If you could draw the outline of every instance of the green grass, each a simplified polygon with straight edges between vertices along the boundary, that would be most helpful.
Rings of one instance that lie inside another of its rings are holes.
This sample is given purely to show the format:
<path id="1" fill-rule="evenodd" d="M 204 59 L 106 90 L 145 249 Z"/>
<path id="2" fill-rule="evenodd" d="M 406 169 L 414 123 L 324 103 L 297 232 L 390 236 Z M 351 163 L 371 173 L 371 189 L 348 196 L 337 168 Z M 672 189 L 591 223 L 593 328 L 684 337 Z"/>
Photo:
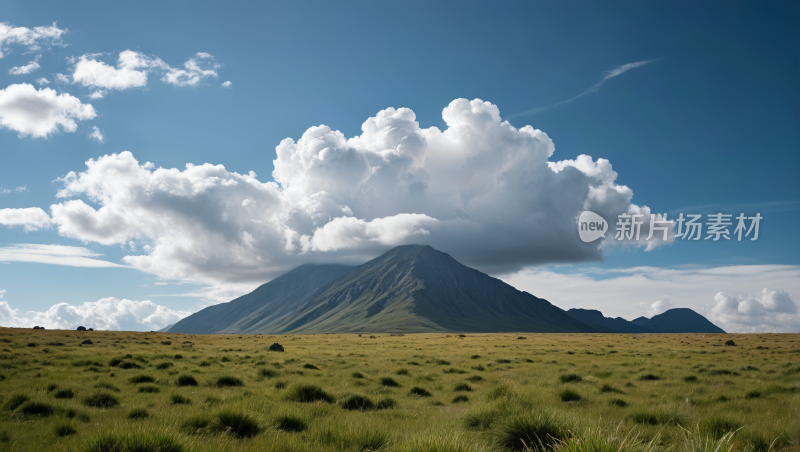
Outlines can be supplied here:
<path id="1" fill-rule="evenodd" d="M 185 452 L 311 451 L 450 452 L 500 452 L 512 450 L 541 430 L 540 416 L 553 416 L 556 431 L 567 435 L 554 442 L 545 435 L 544 448 L 560 452 L 715 452 L 800 452 L 800 420 L 793 409 L 800 406 L 800 352 L 800 335 L 734 335 L 738 347 L 721 347 L 731 335 L 627 335 L 527 334 L 524 341 L 513 334 L 429 334 L 381 335 L 368 341 L 349 334 L 311 335 L 189 335 L 94 331 L 92 347 L 78 347 L 74 331 L 0 329 L 0 444 L 0 452 L 31 450 L 78 452 L 93 450 L 156 451 L 176 447 Z M 559 393 L 566 389 L 584 396 L 579 402 L 562 403 Z M 216 386 L 219 377 L 238 378 L 244 386 Z M 282 354 L 265 350 L 273 341 L 288 345 Z M 117 404 L 102 396 L 87 406 L 83 402 L 100 392 L 117 400 Z M 381 378 L 392 378 L 403 387 L 383 386 Z M 145 410 L 147 418 L 128 418 L 134 410 Z M 572 378 L 562 384 L 560 376 L 577 375 L 582 381 Z M 42 350 L 50 341 L 66 344 Z M 660 380 L 638 380 L 651 373 Z M 185 340 L 196 344 L 191 348 L 181 347 Z M 160 392 L 138 392 L 152 386 Z M 72 398 L 58 396 L 69 389 Z M 140 367 L 125 369 L 125 362 Z M 529 448 L 542 448 L 536 440 Z M 310 363 L 319 369 L 303 368 Z"/>
<path id="2" fill-rule="evenodd" d="M 397 381 L 390 377 L 384 377 L 380 378 L 380 384 L 387 387 L 399 387 L 401 386 Z"/>

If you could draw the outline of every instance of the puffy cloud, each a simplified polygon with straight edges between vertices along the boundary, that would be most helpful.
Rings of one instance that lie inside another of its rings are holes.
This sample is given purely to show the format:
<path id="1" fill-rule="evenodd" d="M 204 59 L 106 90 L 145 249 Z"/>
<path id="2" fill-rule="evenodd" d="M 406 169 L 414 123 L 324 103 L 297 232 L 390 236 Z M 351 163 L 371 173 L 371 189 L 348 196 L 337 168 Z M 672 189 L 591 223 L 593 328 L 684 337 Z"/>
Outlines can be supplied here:
<path id="1" fill-rule="evenodd" d="M 5 290 L 0 290 L 0 299 L 2 299 L 5 295 L 8 292 Z"/>
<path id="2" fill-rule="evenodd" d="M 89 137 L 101 143 L 104 143 L 104 137 L 102 133 L 97 126 L 93 126 L 93 130 L 89 135 Z"/>
<path id="3" fill-rule="evenodd" d="M 214 57 L 208 53 L 200 52 L 193 58 L 186 61 L 183 69 L 172 68 L 163 76 L 162 81 L 178 86 L 195 86 L 203 80 L 209 77 L 218 78 L 216 70 L 220 65 L 213 63 Z"/>
<path id="4" fill-rule="evenodd" d="M 0 325 L 10 327 L 31 327 L 36 325 L 43 326 L 49 329 L 73 329 L 79 326 L 91 327 L 97 330 L 112 330 L 143 331 L 158 330 L 187 316 L 191 312 L 173 310 L 162 305 L 158 305 L 148 300 L 138 301 L 109 297 L 75 306 L 64 303 L 55 304 L 46 311 L 30 311 L 22 314 L 19 309 L 12 309 L 9 303 L 5 301 L 0 301 Z"/>
<path id="5" fill-rule="evenodd" d="M 226 88 L 230 88 L 232 86 L 232 82 L 230 81 L 226 81 L 221 84 L 221 87 Z"/>
<path id="6" fill-rule="evenodd" d="M 185 170 L 157 168 L 151 163 L 140 164 L 129 151 L 87 161 L 87 171 L 65 175 L 58 197 L 65 199 L 50 209 L 61 236 L 109 245 L 141 240 L 146 254 L 125 256 L 125 263 L 166 279 L 188 280 L 211 285 L 214 291 L 228 294 L 253 287 L 304 262 L 361 262 L 390 247 L 405 243 L 428 243 L 465 263 L 493 273 L 515 271 L 526 265 L 602 259 L 603 240 L 586 244 L 578 239 L 576 219 L 585 208 L 611 219 L 624 212 L 650 213 L 648 208 L 631 204 L 632 189 L 615 184 L 617 175 L 608 161 L 583 155 L 573 160 L 549 161 L 556 148 L 546 133 L 528 126 L 519 129 L 500 119 L 498 107 L 486 101 L 457 99 L 442 110 L 447 129 L 420 128 L 410 108 L 387 108 L 363 123 L 361 135 L 350 138 L 323 125 L 309 128 L 297 141 L 287 137 L 277 146 L 272 182 L 261 183 L 253 172 L 245 175 L 230 172 L 220 165 L 187 165 Z M 646 227 L 638 244 L 645 244 Z"/>
<path id="7" fill-rule="evenodd" d="M 643 267 L 604 269 L 583 267 L 579 272 L 561 273 L 548 269 L 525 269 L 512 274 L 504 275 L 500 278 L 520 290 L 527 291 L 545 299 L 565 309 L 574 308 L 599 309 L 607 316 L 614 317 L 621 316 L 630 320 L 642 315 L 649 317 L 666 309 L 681 307 L 695 310 L 725 330 L 731 332 L 774 331 L 781 332 L 797 332 L 800 318 L 797 313 L 784 312 L 779 315 L 769 315 L 758 318 L 760 324 L 756 327 L 740 321 L 738 310 L 742 300 L 749 298 L 724 295 L 723 304 L 714 294 L 722 290 L 728 293 L 748 293 L 759 287 L 781 287 L 783 294 L 800 294 L 800 266 L 778 265 L 738 265 L 717 267 Z M 791 305 L 777 295 L 774 301 L 765 301 L 761 304 L 775 310 L 790 311 Z M 752 306 L 745 305 L 742 309 L 752 313 Z M 661 297 L 656 303 L 642 301 Z M 764 295 L 760 295 L 754 298 L 764 301 Z M 660 295 L 667 293 L 669 297 Z"/>
<path id="8" fill-rule="evenodd" d="M 9 69 L 8 73 L 14 75 L 22 75 L 29 74 L 36 71 L 40 68 L 38 61 L 41 57 L 41 55 L 37 55 L 33 61 L 31 61 L 26 65 Z"/>
<path id="9" fill-rule="evenodd" d="M 10 45 L 18 45 L 26 47 L 28 51 L 36 51 L 42 48 L 42 45 L 61 45 L 61 37 L 66 31 L 58 28 L 54 22 L 52 26 L 41 26 L 32 28 L 22 27 L 16 27 L 6 22 L 0 24 L 0 58 L 3 58 L 4 52 L 8 52 Z"/>
<path id="10" fill-rule="evenodd" d="M 49 80 L 43 77 L 36 80 L 36 83 L 40 85 L 47 85 L 51 82 Z"/>
<path id="11" fill-rule="evenodd" d="M 95 98 L 101 98 L 106 94 L 106 90 L 122 90 L 146 86 L 149 73 L 156 72 L 163 73 L 161 80 L 176 86 L 195 86 L 208 77 L 218 77 L 216 70 L 219 66 L 211 55 L 203 52 L 198 53 L 184 63 L 183 68 L 174 68 L 169 65 L 159 58 L 146 55 L 140 52 L 126 50 L 119 53 L 116 67 L 99 60 L 102 54 L 85 54 L 78 58 L 75 64 L 72 76 L 73 82 L 87 87 L 96 89 L 90 97 Z"/>
<path id="12" fill-rule="evenodd" d="M 655 315 L 663 313 L 670 309 L 675 307 L 670 301 L 669 297 L 663 296 L 661 299 L 655 302 L 650 306 L 652 311 Z"/>
<path id="13" fill-rule="evenodd" d="M 16 226 L 23 226 L 26 231 L 32 231 L 44 228 L 49 228 L 51 224 L 50 216 L 40 208 L 6 208 L 0 210 L 0 224 L 11 227 Z M 16 191 L 20 192 L 19 186 Z"/>
<path id="14" fill-rule="evenodd" d="M 20 193 L 28 191 L 27 187 L 25 186 L 19 186 L 15 188 L 15 191 L 18 193 Z"/>
<path id="15" fill-rule="evenodd" d="M 754 295 L 729 295 L 724 292 L 718 292 L 714 297 L 715 305 L 712 311 L 712 316 L 728 324 L 735 325 L 742 331 L 751 332 L 800 332 L 800 319 L 797 315 L 797 306 L 786 291 L 764 288 L 761 292 Z"/>
<path id="16" fill-rule="evenodd" d="M 102 260 L 96 258 L 102 255 L 85 248 L 59 245 L 25 244 L 17 244 L 9 246 L 0 247 L 0 262 L 17 262 L 40 263 L 65 266 L 99 268 L 106 267 L 125 267 L 125 266 Z"/>
<path id="17" fill-rule="evenodd" d="M 144 87 L 147 83 L 147 71 L 154 69 L 169 69 L 168 65 L 158 58 L 151 58 L 140 52 L 125 50 L 119 54 L 116 68 L 96 59 L 100 55 L 92 54 L 86 54 L 80 57 L 75 65 L 72 77 L 74 83 L 79 83 L 85 86 L 94 88 L 122 90 L 137 87 Z"/>
<path id="18" fill-rule="evenodd" d="M 55 74 L 56 81 L 60 83 L 69 83 L 69 78 L 65 75 L 60 73 L 56 73 L 58 74 Z"/>
<path id="19" fill-rule="evenodd" d="M 96 115 L 95 109 L 89 104 L 84 104 L 77 98 L 66 93 L 58 94 L 55 90 L 48 88 L 37 89 L 28 83 L 13 84 L 0 91 L 0 127 L 4 127 L 18 132 L 20 136 L 45 137 L 59 130 L 67 132 L 74 132 L 77 128 L 77 121 L 83 121 L 93 119 Z"/>

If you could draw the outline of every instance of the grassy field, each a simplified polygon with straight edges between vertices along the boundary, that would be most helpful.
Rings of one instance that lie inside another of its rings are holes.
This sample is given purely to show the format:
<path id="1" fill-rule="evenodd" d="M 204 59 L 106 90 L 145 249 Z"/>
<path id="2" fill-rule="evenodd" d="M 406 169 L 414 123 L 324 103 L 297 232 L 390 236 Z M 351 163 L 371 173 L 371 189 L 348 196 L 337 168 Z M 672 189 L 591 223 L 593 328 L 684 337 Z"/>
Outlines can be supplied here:
<path id="1" fill-rule="evenodd" d="M 156 333 L 56 331 L 0 328 L 0 451 L 118 451 L 122 452 L 183 451 L 445 451 L 553 449 L 564 451 L 665 450 L 686 451 L 800 451 L 800 335 L 776 334 L 727 335 L 454 334 L 388 335 L 209 336 Z M 285 353 L 267 350 L 273 341 L 283 344 Z M 738 346 L 722 345 L 731 338 Z M 88 338 L 93 345 L 79 345 Z"/>

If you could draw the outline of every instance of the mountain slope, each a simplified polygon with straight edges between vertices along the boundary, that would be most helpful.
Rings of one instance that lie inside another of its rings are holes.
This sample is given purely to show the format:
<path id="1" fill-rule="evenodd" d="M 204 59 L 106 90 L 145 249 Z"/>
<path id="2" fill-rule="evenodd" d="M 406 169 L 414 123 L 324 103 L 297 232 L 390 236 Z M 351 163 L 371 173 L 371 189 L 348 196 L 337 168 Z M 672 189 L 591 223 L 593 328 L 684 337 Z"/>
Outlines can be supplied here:
<path id="1" fill-rule="evenodd" d="M 643 325 L 650 320 L 649 318 L 642 316 L 639 317 L 631 321 L 631 323 L 641 326 Z"/>
<path id="2" fill-rule="evenodd" d="M 442 331 L 465 332 L 599 332 L 599 330 L 583 323 L 546 301 L 520 291 L 497 279 L 463 265 L 451 257 L 428 246 L 408 245 L 397 247 L 321 287 L 301 309 L 277 321 L 264 324 L 260 332 L 287 333 L 354 332 L 419 332 Z"/>
<path id="3" fill-rule="evenodd" d="M 674 308 L 653 317 L 641 325 L 643 327 L 656 333 L 726 333 L 703 316 L 688 308 Z"/>
<path id="4" fill-rule="evenodd" d="M 305 264 L 259 287 L 252 292 L 227 303 L 223 303 L 206 308 L 179 321 L 168 330 L 173 333 L 208 334 L 222 332 L 244 333 L 259 330 L 262 325 L 291 312 L 309 299 L 317 289 L 332 280 L 352 270 L 354 267 L 335 264 L 319 265 Z"/>
<path id="5" fill-rule="evenodd" d="M 567 311 L 570 315 L 588 325 L 607 328 L 613 332 L 628 333 L 653 333 L 650 330 L 620 317 L 614 318 L 605 317 L 599 310 L 576 309 L 574 308 Z"/>

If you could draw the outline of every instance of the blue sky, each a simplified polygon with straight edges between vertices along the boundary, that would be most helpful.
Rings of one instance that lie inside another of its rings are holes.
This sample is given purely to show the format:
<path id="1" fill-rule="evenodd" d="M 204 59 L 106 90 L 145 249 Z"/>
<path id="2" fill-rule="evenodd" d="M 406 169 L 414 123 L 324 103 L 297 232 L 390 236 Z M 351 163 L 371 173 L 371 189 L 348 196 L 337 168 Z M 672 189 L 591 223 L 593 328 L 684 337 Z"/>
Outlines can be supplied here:
<path id="1" fill-rule="evenodd" d="M 542 253 L 543 259 L 507 254 L 511 266 L 500 265 L 504 255 L 472 248 L 476 238 L 465 234 L 463 243 L 433 235 L 393 237 L 366 248 L 315 248 L 315 252 L 272 261 L 275 251 L 266 243 L 257 263 L 241 268 L 253 278 L 192 276 L 191 269 L 168 275 L 152 262 L 129 268 L 94 268 L 23 262 L 8 257 L 0 267 L 1 300 L 22 316 L 27 310 L 43 313 L 58 302 L 74 306 L 106 299 L 146 301 L 186 313 L 251 287 L 302 261 L 363 261 L 398 243 L 428 241 L 438 248 L 563 307 L 599 307 L 609 315 L 651 315 L 666 306 L 690 306 L 735 330 L 797 330 L 796 310 L 778 309 L 772 299 L 798 300 L 800 181 L 795 172 L 800 162 L 800 60 L 797 53 L 799 8 L 789 3 L 766 5 L 741 2 L 693 3 L 489 2 L 347 3 L 311 2 L 236 4 L 186 2 L 123 4 L 7 1 L 0 20 L 10 27 L 57 26 L 60 38 L 31 45 L 8 41 L 0 46 L 0 90 L 26 83 L 73 97 L 94 109 L 95 117 L 76 121 L 75 132 L 57 128 L 45 137 L 24 136 L 8 125 L 0 130 L 0 209 L 39 208 L 56 219 L 49 206 L 78 198 L 97 208 L 84 191 L 69 198 L 56 198 L 65 174 L 86 171 L 86 161 L 128 150 L 139 163 L 184 170 L 187 163 L 222 165 L 230 173 L 256 172 L 259 183 L 272 182 L 276 147 L 288 136 L 297 142 L 310 127 L 324 124 L 350 138 L 362 134 L 362 123 L 387 108 L 411 108 L 421 129 L 448 127 L 441 113 L 455 99 L 490 101 L 517 130 L 527 125 L 545 132 L 556 148 L 549 161 L 572 160 L 583 154 L 610 161 L 617 176 L 615 183 L 632 189 L 631 203 L 674 218 L 680 212 L 763 215 L 758 242 L 673 242 L 647 252 L 642 246 L 610 247 L 570 257 L 572 251 L 542 250 L 543 236 L 533 235 L 523 253 Z M 33 231 L 21 225 L 0 226 L 0 247 L 7 249 L 23 244 L 71 246 L 91 250 L 93 259 L 130 266 L 124 256 L 145 254 L 144 248 L 172 240 L 153 231 L 134 239 L 135 250 L 110 236 L 59 232 L 58 224 Z M 126 49 L 149 59 L 146 84 L 122 89 L 85 86 L 75 78 L 81 57 L 119 70 L 118 57 Z M 633 288 L 620 272 L 653 281 L 652 271 L 639 268 L 693 269 L 697 286 L 684 287 L 689 277 Z M 215 73 L 181 86 L 160 80 L 192 60 Z M 433 220 L 445 220 L 406 199 L 387 200 L 392 215 L 424 213 Z M 592 283 L 617 284 L 627 298 L 589 299 L 597 289 Z M 484 226 L 484 235 L 514 237 L 510 206 L 507 221 Z M 389 218 L 358 205 L 359 197 L 348 201 L 354 219 Z M 767 307 L 752 315 L 743 307 L 731 313 L 722 308 L 729 297 L 743 306 L 753 300 Z M 587 292 L 565 295 L 558 286 L 571 282 L 558 278 L 581 278 Z M 731 265 L 739 270 L 729 279 L 701 279 Z M 40 68 L 26 75 L 8 72 L 34 61 Z M 226 248 L 204 236 L 198 246 Z M 613 76 L 615 70 L 636 62 L 648 62 Z M 540 199 L 559 201 L 559 193 L 545 191 Z M 103 142 L 89 136 L 97 127 Z M 139 318 L 130 327 L 145 328 Z"/>

